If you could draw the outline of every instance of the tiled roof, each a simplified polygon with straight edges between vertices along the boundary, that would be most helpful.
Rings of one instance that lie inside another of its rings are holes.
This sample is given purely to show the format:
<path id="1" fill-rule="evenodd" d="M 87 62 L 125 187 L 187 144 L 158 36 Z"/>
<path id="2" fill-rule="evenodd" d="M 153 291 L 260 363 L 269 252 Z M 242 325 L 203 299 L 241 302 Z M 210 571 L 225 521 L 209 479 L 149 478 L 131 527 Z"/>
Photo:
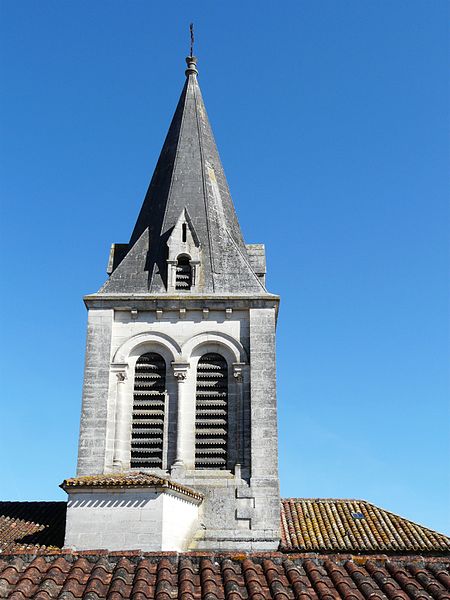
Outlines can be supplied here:
<path id="1" fill-rule="evenodd" d="M 364 501 L 350 500 L 284 499 L 281 512 L 282 532 L 280 551 L 285 552 L 343 553 L 436 554 L 450 554 L 450 538 L 400 517 Z M 0 502 L 0 550 L 4 552 L 26 549 L 51 547 L 62 548 L 64 541 L 66 502 Z M 358 518 L 357 512 L 365 518 Z"/>
<path id="2" fill-rule="evenodd" d="M 68 553 L 44 556 L 21 555 L 0 557 L 0 598 L 12 600 L 73 600 L 77 599 L 96 600 L 102 599 L 113 600 L 289 600 L 450 600 L 450 584 L 449 561 L 444 559 L 428 558 L 386 560 L 386 556 L 353 559 L 349 557 L 320 558 L 288 557 L 280 553 L 265 553 L 258 555 L 215 555 L 211 554 L 155 555 L 90 553 L 76 554 Z"/>
<path id="3" fill-rule="evenodd" d="M 52 547 L 62 547 L 64 540 L 66 512 L 66 502 L 0 502 L 0 551 L 12 551 L 19 548 Z"/>
<path id="4" fill-rule="evenodd" d="M 450 538 L 378 507 L 364 500 L 316 499 L 290 498 L 282 500 L 281 518 L 282 522 L 282 532 L 281 549 L 288 552 L 297 551 L 332 552 L 393 552 L 400 553 L 421 552 L 450 552 Z"/>
<path id="5" fill-rule="evenodd" d="M 95 487 L 99 488 L 128 487 L 156 487 L 169 489 L 193 498 L 197 500 L 202 500 L 204 495 L 192 489 L 167 479 L 155 475 L 142 472 L 127 472 L 129 473 L 107 474 L 77 477 L 64 480 L 60 486 L 65 490 L 76 488 L 88 488 Z"/>

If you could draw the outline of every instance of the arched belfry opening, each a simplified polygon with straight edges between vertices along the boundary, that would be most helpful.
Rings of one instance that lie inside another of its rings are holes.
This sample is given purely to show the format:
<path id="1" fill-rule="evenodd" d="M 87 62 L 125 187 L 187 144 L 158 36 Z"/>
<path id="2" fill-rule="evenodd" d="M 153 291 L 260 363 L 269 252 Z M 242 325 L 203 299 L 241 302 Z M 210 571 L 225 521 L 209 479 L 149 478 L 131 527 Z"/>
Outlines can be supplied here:
<path id="1" fill-rule="evenodd" d="M 207 353 L 200 357 L 197 368 L 195 429 L 195 469 L 227 469 L 228 435 L 228 368 L 226 360 L 218 353 Z"/>
<path id="2" fill-rule="evenodd" d="M 132 425 L 131 436 L 131 468 L 165 468 L 164 445 L 166 402 L 166 364 L 164 358 L 157 353 L 149 352 L 140 356 L 136 362 L 134 379 Z"/>
<path id="3" fill-rule="evenodd" d="M 190 263 L 190 257 L 186 255 L 181 255 L 177 258 L 176 271 L 176 276 L 175 289 L 181 291 L 189 291 L 192 286 L 192 267 Z"/>

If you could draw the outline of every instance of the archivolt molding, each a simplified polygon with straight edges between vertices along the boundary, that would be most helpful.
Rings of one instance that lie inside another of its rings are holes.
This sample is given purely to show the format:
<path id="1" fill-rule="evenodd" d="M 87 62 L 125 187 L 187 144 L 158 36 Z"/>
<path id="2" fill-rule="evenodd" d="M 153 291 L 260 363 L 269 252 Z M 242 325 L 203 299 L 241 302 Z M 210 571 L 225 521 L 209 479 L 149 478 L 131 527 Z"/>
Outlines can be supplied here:
<path id="1" fill-rule="evenodd" d="M 143 347 L 147 346 L 155 351 L 159 349 L 165 350 L 164 354 L 169 354 L 168 358 L 171 362 L 178 360 L 181 354 L 181 349 L 178 343 L 169 336 L 165 334 L 157 332 L 143 332 L 132 337 L 127 340 L 119 347 L 115 353 L 111 365 L 127 363 L 130 356 L 140 355 L 144 349 Z"/>
<path id="2" fill-rule="evenodd" d="M 246 351 L 240 342 L 231 336 L 222 332 L 205 332 L 197 335 L 191 338 L 182 345 L 181 349 L 183 358 L 188 361 L 193 355 L 197 355 L 202 350 L 201 346 L 210 347 L 205 351 L 214 351 L 212 347 L 216 345 L 222 348 L 226 349 L 231 356 L 233 362 L 244 363 L 248 363 Z"/>

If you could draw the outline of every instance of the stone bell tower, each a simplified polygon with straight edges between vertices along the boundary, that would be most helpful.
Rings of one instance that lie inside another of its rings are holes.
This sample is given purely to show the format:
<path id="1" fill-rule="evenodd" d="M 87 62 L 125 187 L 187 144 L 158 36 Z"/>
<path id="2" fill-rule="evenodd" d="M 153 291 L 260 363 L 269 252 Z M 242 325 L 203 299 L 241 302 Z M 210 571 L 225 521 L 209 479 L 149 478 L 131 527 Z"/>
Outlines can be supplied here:
<path id="1" fill-rule="evenodd" d="M 198 85 L 196 57 L 187 57 L 186 81 L 129 243 L 112 244 L 108 267 L 109 278 L 97 293 L 86 296 L 88 326 L 77 478 L 63 482 L 69 497 L 66 545 L 84 549 L 92 548 L 157 550 L 218 549 L 268 550 L 278 548 L 280 511 L 277 454 L 277 422 L 275 362 L 275 331 L 279 299 L 265 288 L 265 253 L 263 244 L 245 244 Z M 176 540 L 167 523 L 178 532 Z"/>

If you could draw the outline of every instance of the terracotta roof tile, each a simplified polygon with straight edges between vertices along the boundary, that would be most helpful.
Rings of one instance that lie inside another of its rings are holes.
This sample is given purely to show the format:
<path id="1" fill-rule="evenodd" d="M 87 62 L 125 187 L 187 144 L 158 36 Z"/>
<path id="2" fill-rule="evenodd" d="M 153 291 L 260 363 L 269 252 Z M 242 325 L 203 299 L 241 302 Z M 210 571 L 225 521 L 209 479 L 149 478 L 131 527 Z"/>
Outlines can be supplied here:
<path id="1" fill-rule="evenodd" d="M 321 499 L 286 499 L 281 502 L 281 540 L 280 549 L 284 552 L 354 553 L 427 554 L 450 553 L 450 538 L 414 523 L 375 506 L 365 501 Z M 0 551 L 8 552 L 26 548 L 30 549 L 61 548 L 64 541 L 66 502 L 0 502 Z M 201 584 L 200 580 L 191 581 L 187 565 L 184 584 L 187 600 L 197 600 Z M 114 476 L 114 481 L 120 480 L 118 485 L 133 485 L 144 485 L 142 474 L 129 483 L 129 478 Z M 245 577 L 243 572 L 230 581 L 230 589 L 234 589 L 240 577 Z M 147 600 L 147 590 L 141 590 L 135 600 Z M 105 478 L 94 478 L 98 485 L 105 485 Z M 39 591 L 39 600 L 44 600 L 46 589 Z M 51 573 L 48 586 L 52 586 L 51 579 L 57 575 Z M 227 570 L 227 577 L 231 577 L 231 571 Z M 81 485 L 79 477 L 76 485 Z M 192 585 L 198 586 L 193 591 Z M 108 477 L 108 485 L 112 484 Z M 299 581 L 295 574 L 295 582 Z M 155 478 L 160 484 L 160 478 Z M 110 600 L 120 600 L 115 597 Z"/>
<path id="2" fill-rule="evenodd" d="M 65 490 L 76 488 L 90 488 L 95 487 L 99 488 L 122 487 L 159 487 L 168 489 L 199 500 L 203 500 L 203 494 L 183 485 L 177 483 L 166 478 L 143 472 L 132 472 L 83 476 L 67 479 L 63 481 L 60 487 Z"/>
<path id="3" fill-rule="evenodd" d="M 287 556 L 280 552 L 249 555 L 187 553 L 180 555 L 169 553 L 165 556 L 153 554 L 143 555 L 136 553 L 119 554 L 87 553 L 82 556 L 68 552 L 63 554 L 32 555 L 24 554 L 19 558 L 9 554 L 0 559 L 0 598 L 11 600 L 28 600 L 40 598 L 59 600 L 176 600 L 426 600 L 450 600 L 450 559 L 442 557 L 412 557 L 388 559 L 381 555 L 367 557 L 319 556 Z"/>
<path id="4" fill-rule="evenodd" d="M 292 498 L 281 500 L 281 550 L 288 552 L 308 551 L 321 552 L 356 552 L 375 553 L 380 552 L 405 553 L 412 552 L 423 553 L 450 552 L 450 538 L 392 513 L 363 500 L 315 499 Z"/>
<path id="5" fill-rule="evenodd" d="M 66 502 L 0 502 L 0 551 L 8 551 L 20 548 L 48 547 L 52 546 L 62 547 L 64 541 L 66 510 Z"/>

